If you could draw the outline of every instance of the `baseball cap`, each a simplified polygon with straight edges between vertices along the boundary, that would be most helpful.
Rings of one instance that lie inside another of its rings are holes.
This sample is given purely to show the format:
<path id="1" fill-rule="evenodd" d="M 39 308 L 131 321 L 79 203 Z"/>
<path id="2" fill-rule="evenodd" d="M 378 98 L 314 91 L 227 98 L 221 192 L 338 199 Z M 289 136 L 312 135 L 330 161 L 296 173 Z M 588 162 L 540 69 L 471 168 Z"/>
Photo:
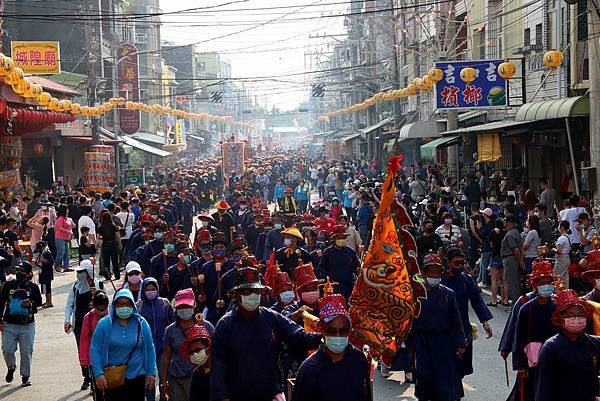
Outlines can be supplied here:
<path id="1" fill-rule="evenodd" d="M 484 208 L 486 209 L 479 211 L 483 214 L 489 217 L 490 217 L 494 214 L 491 208 Z"/>

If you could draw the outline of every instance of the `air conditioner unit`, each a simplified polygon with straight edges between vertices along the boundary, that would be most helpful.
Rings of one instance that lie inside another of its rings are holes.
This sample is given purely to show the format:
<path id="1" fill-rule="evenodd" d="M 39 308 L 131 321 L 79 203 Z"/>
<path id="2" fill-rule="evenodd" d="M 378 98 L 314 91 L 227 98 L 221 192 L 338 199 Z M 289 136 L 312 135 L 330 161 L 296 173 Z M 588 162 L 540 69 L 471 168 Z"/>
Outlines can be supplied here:
<path id="1" fill-rule="evenodd" d="M 138 44 L 146 44 L 147 42 L 147 35 L 145 34 L 139 34 L 139 33 L 135 35 L 135 43 Z"/>

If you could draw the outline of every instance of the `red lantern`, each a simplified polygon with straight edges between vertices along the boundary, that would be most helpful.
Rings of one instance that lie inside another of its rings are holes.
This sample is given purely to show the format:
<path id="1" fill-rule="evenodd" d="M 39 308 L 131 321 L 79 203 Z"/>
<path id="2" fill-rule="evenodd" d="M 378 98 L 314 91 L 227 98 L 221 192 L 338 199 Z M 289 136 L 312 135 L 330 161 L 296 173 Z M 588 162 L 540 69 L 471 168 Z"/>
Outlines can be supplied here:
<path id="1" fill-rule="evenodd" d="M 35 143 L 33 147 L 34 153 L 39 154 L 43 153 L 43 145 L 40 143 Z"/>

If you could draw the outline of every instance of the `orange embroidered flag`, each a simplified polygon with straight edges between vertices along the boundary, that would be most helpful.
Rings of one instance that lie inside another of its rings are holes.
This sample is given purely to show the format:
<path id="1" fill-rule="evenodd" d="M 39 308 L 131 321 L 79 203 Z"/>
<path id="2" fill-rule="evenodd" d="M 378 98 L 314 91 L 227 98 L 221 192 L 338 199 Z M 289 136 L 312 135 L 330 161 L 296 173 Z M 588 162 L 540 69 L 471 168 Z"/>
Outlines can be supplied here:
<path id="1" fill-rule="evenodd" d="M 387 177 L 383 185 L 381 201 L 373 226 L 373 236 L 362 263 L 361 271 L 351 295 L 349 312 L 351 316 L 353 328 L 350 342 L 361 350 L 365 344 L 370 346 L 371 355 L 376 359 L 382 358 L 383 362 L 389 366 L 399 344 L 408 333 L 414 318 L 418 313 L 418 298 L 425 295 L 421 285 L 412 280 L 413 275 L 419 271 L 416 259 L 414 239 L 402 226 L 411 222 L 401 222 L 407 215 L 402 206 L 397 203 L 394 184 L 397 170 L 403 157 L 399 156 L 390 160 Z M 408 251 L 406 256 L 403 251 Z"/>

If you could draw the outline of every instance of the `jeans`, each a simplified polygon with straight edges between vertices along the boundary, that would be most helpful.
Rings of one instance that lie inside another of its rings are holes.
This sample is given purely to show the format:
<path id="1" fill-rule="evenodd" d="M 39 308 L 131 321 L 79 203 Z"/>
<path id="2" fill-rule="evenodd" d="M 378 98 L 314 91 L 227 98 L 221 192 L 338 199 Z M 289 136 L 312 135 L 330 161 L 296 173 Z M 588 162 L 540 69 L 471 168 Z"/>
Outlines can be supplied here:
<path id="1" fill-rule="evenodd" d="M 55 265 L 57 266 L 61 266 L 64 268 L 69 268 L 69 251 L 68 246 L 69 240 L 56 239 L 57 255 Z"/>
<path id="2" fill-rule="evenodd" d="M 365 249 L 368 248 L 370 239 L 369 236 L 370 232 L 370 228 L 369 227 L 365 225 L 361 225 L 358 229 L 359 235 L 363 244 L 365 245 Z"/>
<path id="3" fill-rule="evenodd" d="M 5 361 L 8 368 L 14 368 L 16 365 L 16 358 L 17 344 L 20 352 L 20 375 L 26 377 L 30 377 L 33 349 L 35 334 L 35 323 L 25 324 L 27 325 L 5 323 L 2 335 L 2 348 Z"/>
<path id="4" fill-rule="evenodd" d="M 159 379 L 158 379 L 156 384 L 159 386 L 162 369 L 162 353 L 157 353 L 156 356 L 157 367 L 158 375 Z M 146 401 L 156 401 L 156 385 L 154 388 L 150 388 L 146 387 Z M 166 401 L 165 397 L 160 396 L 159 399 L 161 401 Z"/>

